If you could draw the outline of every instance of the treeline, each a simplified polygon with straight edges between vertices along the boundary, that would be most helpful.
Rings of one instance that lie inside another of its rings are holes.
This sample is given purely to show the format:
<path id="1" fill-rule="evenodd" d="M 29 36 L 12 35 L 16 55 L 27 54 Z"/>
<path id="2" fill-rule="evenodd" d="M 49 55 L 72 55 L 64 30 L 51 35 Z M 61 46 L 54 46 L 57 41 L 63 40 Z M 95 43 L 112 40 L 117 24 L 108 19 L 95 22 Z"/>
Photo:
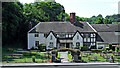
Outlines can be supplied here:
<path id="1" fill-rule="evenodd" d="M 34 26 L 38 23 L 41 22 L 58 21 L 69 21 L 69 14 L 65 13 L 64 5 L 63 7 L 61 4 L 54 2 L 39 2 L 38 4 L 38 2 L 27 4 L 23 4 L 19 2 L 2 2 L 2 37 L 3 35 L 2 40 L 3 45 L 15 43 L 19 42 L 25 44 L 22 46 L 26 46 L 27 44 L 27 32 Z M 106 23 L 111 24 L 113 22 L 117 22 L 118 18 L 117 19 L 117 15 L 108 16 L 107 15 L 105 19 L 104 19 L 101 14 L 97 16 L 93 16 L 90 18 L 85 18 L 77 16 L 76 17 L 76 21 L 78 22 L 85 21 L 91 23 L 100 24 L 104 24 Z"/>
<path id="2" fill-rule="evenodd" d="M 32 27 L 36 25 L 36 24 L 40 22 L 53 21 L 61 21 L 60 17 L 59 19 L 59 14 L 60 16 L 62 12 L 63 13 L 62 18 L 64 20 L 63 18 L 65 14 L 65 11 L 63 6 L 58 3 L 52 2 L 41 2 L 37 3 L 23 4 L 19 2 L 2 2 L 2 13 L 3 11 L 2 16 L 2 43 L 3 45 L 12 44 L 19 42 L 18 44 L 21 43 L 25 44 L 22 46 L 25 46 L 26 49 L 27 45 L 26 47 L 27 43 L 27 33 L 31 28 L 31 24 L 32 26 Z"/>

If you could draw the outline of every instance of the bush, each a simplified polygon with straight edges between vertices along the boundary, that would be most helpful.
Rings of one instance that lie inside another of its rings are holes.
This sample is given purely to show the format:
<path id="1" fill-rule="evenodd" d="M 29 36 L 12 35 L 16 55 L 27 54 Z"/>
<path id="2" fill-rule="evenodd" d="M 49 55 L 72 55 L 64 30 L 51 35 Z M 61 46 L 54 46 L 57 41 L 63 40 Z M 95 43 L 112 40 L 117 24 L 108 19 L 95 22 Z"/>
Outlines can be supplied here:
<path id="1" fill-rule="evenodd" d="M 103 49 L 91 49 L 91 51 L 103 51 Z"/>
<path id="2" fill-rule="evenodd" d="M 79 49 L 79 46 L 77 46 L 73 49 Z"/>
<path id="3" fill-rule="evenodd" d="M 87 46 L 83 46 L 81 49 L 81 51 L 88 51 L 89 49 L 89 47 Z"/>
<path id="4" fill-rule="evenodd" d="M 90 45 L 90 49 L 95 49 L 95 45 Z"/>
<path id="5" fill-rule="evenodd" d="M 39 50 L 41 51 L 45 51 L 46 49 L 46 45 L 44 44 L 40 44 L 38 47 Z"/>
<path id="6" fill-rule="evenodd" d="M 35 56 L 32 56 L 32 61 L 35 62 Z"/>
<path id="7" fill-rule="evenodd" d="M 102 49 L 104 47 L 98 47 L 98 49 Z"/>
<path id="8" fill-rule="evenodd" d="M 109 47 L 105 47 L 105 50 L 110 50 L 110 48 Z"/>

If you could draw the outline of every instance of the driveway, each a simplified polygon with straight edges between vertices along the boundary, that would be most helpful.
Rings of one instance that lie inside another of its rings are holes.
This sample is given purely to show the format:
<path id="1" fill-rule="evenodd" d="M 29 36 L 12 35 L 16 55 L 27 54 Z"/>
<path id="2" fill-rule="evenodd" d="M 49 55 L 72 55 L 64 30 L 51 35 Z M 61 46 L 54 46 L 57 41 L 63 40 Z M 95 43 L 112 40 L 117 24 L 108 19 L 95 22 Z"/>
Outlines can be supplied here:
<path id="1" fill-rule="evenodd" d="M 69 62 L 68 59 L 69 59 L 67 54 L 69 53 L 67 52 L 60 52 L 61 63 L 62 62 Z"/>

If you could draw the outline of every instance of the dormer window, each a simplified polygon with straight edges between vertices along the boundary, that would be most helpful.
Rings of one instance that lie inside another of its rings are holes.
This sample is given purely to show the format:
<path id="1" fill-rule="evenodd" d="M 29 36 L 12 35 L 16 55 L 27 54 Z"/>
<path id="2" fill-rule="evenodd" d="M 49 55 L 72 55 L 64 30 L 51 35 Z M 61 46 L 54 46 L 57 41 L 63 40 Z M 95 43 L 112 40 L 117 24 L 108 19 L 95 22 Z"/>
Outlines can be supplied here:
<path id="1" fill-rule="evenodd" d="M 39 34 L 35 34 L 35 37 L 39 37 Z"/>
<path id="2" fill-rule="evenodd" d="M 77 39 L 79 39 L 79 35 L 77 35 Z"/>
<path id="3" fill-rule="evenodd" d="M 52 36 L 50 36 L 50 40 L 52 40 Z"/>

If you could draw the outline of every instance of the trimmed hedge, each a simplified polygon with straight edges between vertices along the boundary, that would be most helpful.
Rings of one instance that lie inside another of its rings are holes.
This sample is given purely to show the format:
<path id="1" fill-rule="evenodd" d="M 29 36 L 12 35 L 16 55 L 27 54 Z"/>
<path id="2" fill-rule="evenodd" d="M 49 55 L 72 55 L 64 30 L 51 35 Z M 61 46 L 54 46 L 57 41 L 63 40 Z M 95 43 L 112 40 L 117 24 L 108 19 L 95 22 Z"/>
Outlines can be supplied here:
<path id="1" fill-rule="evenodd" d="M 91 49 L 91 51 L 103 51 L 103 49 Z"/>
<path id="2" fill-rule="evenodd" d="M 102 49 L 104 47 L 98 47 L 98 49 Z"/>
<path id="3" fill-rule="evenodd" d="M 81 51 L 88 51 L 89 49 L 89 47 L 87 46 L 83 46 L 82 48 L 81 46 Z"/>

